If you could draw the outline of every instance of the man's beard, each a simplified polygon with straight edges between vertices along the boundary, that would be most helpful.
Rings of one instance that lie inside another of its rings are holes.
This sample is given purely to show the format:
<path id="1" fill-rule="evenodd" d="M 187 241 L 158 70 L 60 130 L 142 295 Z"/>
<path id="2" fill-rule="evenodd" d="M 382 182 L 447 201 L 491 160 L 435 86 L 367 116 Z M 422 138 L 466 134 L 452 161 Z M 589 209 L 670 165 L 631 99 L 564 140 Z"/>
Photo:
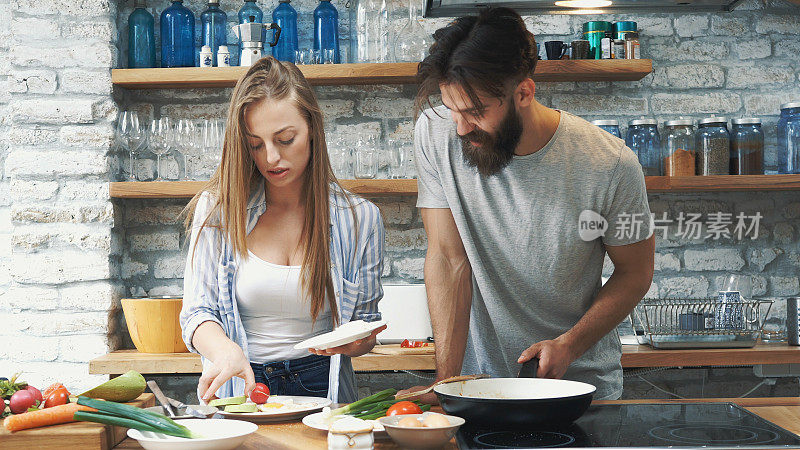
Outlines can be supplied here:
<path id="1" fill-rule="evenodd" d="M 507 112 L 500 124 L 495 136 L 477 128 L 464 136 L 459 136 L 462 142 L 463 159 L 469 166 L 477 168 L 480 174 L 487 176 L 495 174 L 504 168 L 511 162 L 522 133 L 522 119 L 511 104 L 510 104 Z M 479 146 L 472 145 L 471 141 L 477 142 Z"/>

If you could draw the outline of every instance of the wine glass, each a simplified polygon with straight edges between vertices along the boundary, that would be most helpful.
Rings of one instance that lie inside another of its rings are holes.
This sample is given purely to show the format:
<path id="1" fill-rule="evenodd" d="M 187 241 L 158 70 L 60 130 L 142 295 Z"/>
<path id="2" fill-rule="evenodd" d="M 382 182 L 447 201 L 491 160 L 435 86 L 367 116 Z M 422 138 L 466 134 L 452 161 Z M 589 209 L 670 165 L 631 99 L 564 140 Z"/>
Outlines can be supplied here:
<path id="1" fill-rule="evenodd" d="M 405 160 L 404 147 L 400 141 L 396 139 L 391 139 L 387 142 L 388 150 L 388 155 L 389 177 L 392 179 L 399 179 L 405 177 L 404 169 L 405 167 Z"/>
<path id="2" fill-rule="evenodd" d="M 161 161 L 161 157 L 169 151 L 173 143 L 174 135 L 174 128 L 172 120 L 168 117 L 163 117 L 159 119 L 155 119 L 151 122 L 151 126 L 149 135 L 151 151 L 157 155 L 156 172 L 157 176 L 155 181 L 166 181 L 162 174 Z"/>
<path id="3" fill-rule="evenodd" d="M 118 142 L 122 148 L 128 152 L 129 156 L 129 172 L 127 178 L 130 181 L 136 181 L 135 172 L 135 161 L 141 147 L 146 140 L 146 133 L 139 119 L 137 111 L 120 111 L 116 129 Z"/>
<path id="4" fill-rule="evenodd" d="M 175 130 L 175 143 L 176 151 L 182 155 L 184 159 L 184 176 L 181 180 L 192 180 L 194 174 L 192 165 L 196 155 L 193 141 L 197 132 L 196 128 L 192 120 L 186 119 L 181 119 L 176 123 Z"/>
<path id="5" fill-rule="evenodd" d="M 200 135 L 202 140 L 202 145 L 204 152 L 209 158 L 212 163 L 213 167 L 218 167 L 221 162 L 222 154 L 222 146 L 224 138 L 224 126 L 219 120 L 206 120 L 202 123 Z"/>

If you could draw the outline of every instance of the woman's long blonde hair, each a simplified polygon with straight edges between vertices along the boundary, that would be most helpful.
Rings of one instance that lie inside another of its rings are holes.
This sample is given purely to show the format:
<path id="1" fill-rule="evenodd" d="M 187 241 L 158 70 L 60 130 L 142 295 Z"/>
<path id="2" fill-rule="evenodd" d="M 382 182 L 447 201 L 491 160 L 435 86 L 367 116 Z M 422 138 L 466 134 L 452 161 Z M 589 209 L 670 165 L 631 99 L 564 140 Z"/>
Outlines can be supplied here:
<path id="1" fill-rule="evenodd" d="M 185 209 L 187 236 L 190 236 L 196 205 L 204 191 L 208 191 L 216 200 L 202 226 L 221 228 L 222 236 L 231 243 L 234 254 L 247 258 L 247 204 L 252 191 L 263 178 L 250 154 L 245 117 L 248 107 L 267 99 L 275 101 L 291 100 L 304 117 L 309 128 L 311 155 L 305 171 L 301 196 L 305 207 L 305 216 L 300 245 L 304 250 L 302 263 L 301 286 L 311 297 L 311 318 L 315 321 L 324 307 L 324 302 L 327 297 L 334 324 L 339 323 L 331 276 L 329 195 L 331 182 L 339 186 L 329 163 L 321 110 L 311 86 L 297 67 L 290 63 L 283 63 L 272 57 L 265 57 L 256 62 L 236 84 L 229 107 L 221 163 L 207 184 L 194 196 Z M 220 217 L 220 224 L 209 224 L 210 217 Z"/>

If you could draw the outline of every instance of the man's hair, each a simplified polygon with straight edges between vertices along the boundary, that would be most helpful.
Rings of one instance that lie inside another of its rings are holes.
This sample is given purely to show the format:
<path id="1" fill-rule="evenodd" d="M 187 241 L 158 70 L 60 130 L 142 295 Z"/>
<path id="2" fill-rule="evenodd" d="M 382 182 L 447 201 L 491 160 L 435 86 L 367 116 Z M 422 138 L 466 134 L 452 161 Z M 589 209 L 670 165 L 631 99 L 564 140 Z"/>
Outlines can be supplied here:
<path id="1" fill-rule="evenodd" d="M 415 102 L 415 115 L 426 106 L 431 106 L 430 96 L 439 93 L 439 83 L 455 83 L 463 89 L 475 108 L 482 109 L 483 105 L 477 96 L 479 92 L 495 97 L 506 97 L 506 87 L 514 86 L 527 77 L 532 77 L 538 57 L 534 35 L 528 31 L 520 15 L 510 8 L 497 7 L 483 10 L 478 16 L 467 16 L 458 18 L 446 26 L 437 30 L 433 35 L 435 42 L 430 48 L 428 56 L 420 63 L 416 77 L 419 87 Z"/>

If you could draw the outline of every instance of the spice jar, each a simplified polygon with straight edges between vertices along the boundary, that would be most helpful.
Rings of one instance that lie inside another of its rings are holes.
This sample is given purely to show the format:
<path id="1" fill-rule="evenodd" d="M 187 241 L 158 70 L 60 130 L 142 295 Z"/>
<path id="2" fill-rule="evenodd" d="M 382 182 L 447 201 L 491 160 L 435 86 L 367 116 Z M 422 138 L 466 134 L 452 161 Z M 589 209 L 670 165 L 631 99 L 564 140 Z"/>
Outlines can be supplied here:
<path id="1" fill-rule="evenodd" d="M 374 443 L 373 428 L 373 424 L 364 420 L 351 417 L 347 417 L 338 420 L 331 425 L 329 429 L 327 442 L 328 444 L 328 450 L 372 450 Z"/>
<path id="2" fill-rule="evenodd" d="M 780 106 L 781 111 L 779 120 L 777 125 L 778 143 L 777 168 L 779 174 L 800 174 L 800 102 L 790 102 Z"/>
<path id="3" fill-rule="evenodd" d="M 761 120 L 757 118 L 732 119 L 732 124 L 730 154 L 730 173 L 736 175 L 758 175 L 763 174 L 764 150 L 764 137 L 761 127 Z"/>
<path id="4" fill-rule="evenodd" d="M 619 138 L 621 138 L 621 133 L 619 128 L 619 124 L 617 120 L 595 120 L 591 122 L 591 123 Z"/>
<path id="5" fill-rule="evenodd" d="M 625 59 L 640 59 L 640 48 L 639 37 L 638 32 L 631 32 L 626 34 L 625 43 Z"/>
<path id="6" fill-rule="evenodd" d="M 730 155 L 730 137 L 727 127 L 727 120 L 723 117 L 711 117 L 699 120 L 696 135 L 696 175 L 725 175 L 729 173 Z"/>
<path id="7" fill-rule="evenodd" d="M 664 171 L 666 176 L 691 176 L 695 175 L 695 159 L 696 159 L 693 123 L 692 119 L 678 119 L 665 122 L 665 137 L 663 149 Z"/>
<path id="8" fill-rule="evenodd" d="M 645 176 L 658 176 L 663 174 L 661 152 L 661 142 L 656 119 L 636 119 L 629 122 L 626 138 L 626 145 L 636 153 L 643 170 Z"/>

